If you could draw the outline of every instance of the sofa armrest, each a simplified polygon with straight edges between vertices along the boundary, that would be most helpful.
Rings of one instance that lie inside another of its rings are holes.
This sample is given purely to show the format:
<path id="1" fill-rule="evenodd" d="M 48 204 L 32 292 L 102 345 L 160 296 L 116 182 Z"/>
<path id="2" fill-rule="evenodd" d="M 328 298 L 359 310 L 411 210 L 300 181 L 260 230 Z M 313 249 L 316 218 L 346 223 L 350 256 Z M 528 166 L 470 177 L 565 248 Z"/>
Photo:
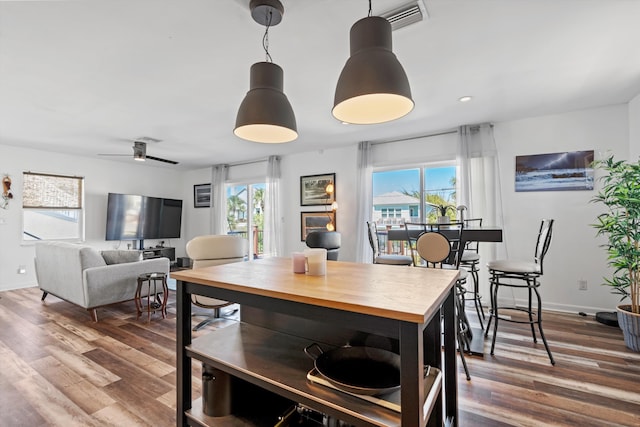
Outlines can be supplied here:
<path id="1" fill-rule="evenodd" d="M 157 258 L 142 261 L 109 265 L 85 269 L 83 273 L 83 286 L 86 308 L 90 308 L 133 299 L 137 286 L 137 279 L 140 274 L 155 272 L 169 273 L 170 262 L 168 258 Z"/>

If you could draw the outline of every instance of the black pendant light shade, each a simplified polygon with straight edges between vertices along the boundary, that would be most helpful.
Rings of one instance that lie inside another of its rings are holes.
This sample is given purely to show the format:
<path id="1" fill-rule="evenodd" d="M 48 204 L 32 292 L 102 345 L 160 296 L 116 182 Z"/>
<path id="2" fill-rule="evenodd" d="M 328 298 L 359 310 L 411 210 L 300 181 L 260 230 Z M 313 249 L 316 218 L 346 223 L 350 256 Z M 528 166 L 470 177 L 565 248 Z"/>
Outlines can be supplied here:
<path id="1" fill-rule="evenodd" d="M 360 124 L 370 124 L 381 123 L 397 119 L 409 113 L 414 107 L 409 84 L 405 71 L 392 50 L 391 24 L 385 19 L 377 16 L 370 16 L 355 22 L 350 31 L 350 55 L 340 75 L 336 88 L 332 113 L 335 118 L 345 123 Z"/>
<path id="2" fill-rule="evenodd" d="M 298 136 L 295 116 L 292 108 L 283 90 L 283 69 L 272 62 L 268 49 L 268 31 L 270 27 L 279 24 L 283 18 L 284 8 L 279 0 L 251 0 L 249 5 L 253 19 L 258 23 L 266 27 L 263 43 L 267 61 L 253 64 L 250 70 L 250 88 L 240 106 L 237 114 L 234 134 L 243 139 L 255 142 L 266 143 L 285 143 L 295 140 Z"/>
<path id="3" fill-rule="evenodd" d="M 259 62 L 252 65 L 250 71 L 250 87 L 238 110 L 234 132 L 236 136 L 250 141 L 266 143 L 283 143 L 295 140 L 298 136 L 295 116 L 292 108 L 283 90 L 283 69 L 272 62 Z"/>

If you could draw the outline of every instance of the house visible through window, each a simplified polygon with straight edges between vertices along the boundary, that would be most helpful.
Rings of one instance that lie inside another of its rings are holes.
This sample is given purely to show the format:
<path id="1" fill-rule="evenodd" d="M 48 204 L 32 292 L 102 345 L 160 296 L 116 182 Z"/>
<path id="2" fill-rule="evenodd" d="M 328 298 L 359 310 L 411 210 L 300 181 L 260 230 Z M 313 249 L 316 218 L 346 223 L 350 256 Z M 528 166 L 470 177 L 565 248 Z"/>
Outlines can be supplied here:
<path id="1" fill-rule="evenodd" d="M 79 177 L 23 172 L 23 241 L 48 240 L 84 240 L 84 177 Z"/>
<path id="2" fill-rule="evenodd" d="M 444 164 L 440 163 L 405 169 L 381 170 L 373 173 L 373 195 L 372 218 L 379 226 L 392 226 L 401 225 L 407 222 L 435 222 L 437 214 L 431 204 L 456 206 L 456 166 L 452 164 Z M 455 209 L 451 209 L 447 213 L 450 217 L 455 218 Z"/>

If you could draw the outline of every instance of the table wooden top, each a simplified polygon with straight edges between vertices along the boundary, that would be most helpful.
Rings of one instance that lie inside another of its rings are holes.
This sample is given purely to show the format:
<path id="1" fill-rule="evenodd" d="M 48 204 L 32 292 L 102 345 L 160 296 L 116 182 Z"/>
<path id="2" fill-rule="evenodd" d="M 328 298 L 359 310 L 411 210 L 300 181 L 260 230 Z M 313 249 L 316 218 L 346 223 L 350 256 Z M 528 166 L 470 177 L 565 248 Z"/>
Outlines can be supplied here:
<path id="1" fill-rule="evenodd" d="M 242 262 L 171 273 L 172 278 L 192 283 L 296 302 L 421 324 L 429 320 L 440 307 L 456 280 L 459 271 L 401 266 L 377 265 L 336 261 L 327 262 L 327 276 L 313 276 L 292 273 L 292 262 L 290 258 L 269 258 L 246 262 Z"/>

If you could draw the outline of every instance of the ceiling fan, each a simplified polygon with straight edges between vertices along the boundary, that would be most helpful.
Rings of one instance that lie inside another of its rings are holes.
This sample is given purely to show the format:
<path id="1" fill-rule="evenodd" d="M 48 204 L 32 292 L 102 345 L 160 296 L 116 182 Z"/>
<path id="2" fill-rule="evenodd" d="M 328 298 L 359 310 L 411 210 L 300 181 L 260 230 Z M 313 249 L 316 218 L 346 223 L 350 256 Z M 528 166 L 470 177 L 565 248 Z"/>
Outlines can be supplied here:
<path id="1" fill-rule="evenodd" d="M 157 139 L 148 137 L 141 137 L 133 141 L 133 159 L 137 161 L 153 160 L 170 164 L 178 164 L 178 162 L 173 160 L 166 159 L 149 155 L 148 156 L 146 152 L 147 142 L 151 142 L 156 143 L 162 141 Z M 103 156 L 130 156 L 130 154 L 104 154 L 97 154 Z"/>

